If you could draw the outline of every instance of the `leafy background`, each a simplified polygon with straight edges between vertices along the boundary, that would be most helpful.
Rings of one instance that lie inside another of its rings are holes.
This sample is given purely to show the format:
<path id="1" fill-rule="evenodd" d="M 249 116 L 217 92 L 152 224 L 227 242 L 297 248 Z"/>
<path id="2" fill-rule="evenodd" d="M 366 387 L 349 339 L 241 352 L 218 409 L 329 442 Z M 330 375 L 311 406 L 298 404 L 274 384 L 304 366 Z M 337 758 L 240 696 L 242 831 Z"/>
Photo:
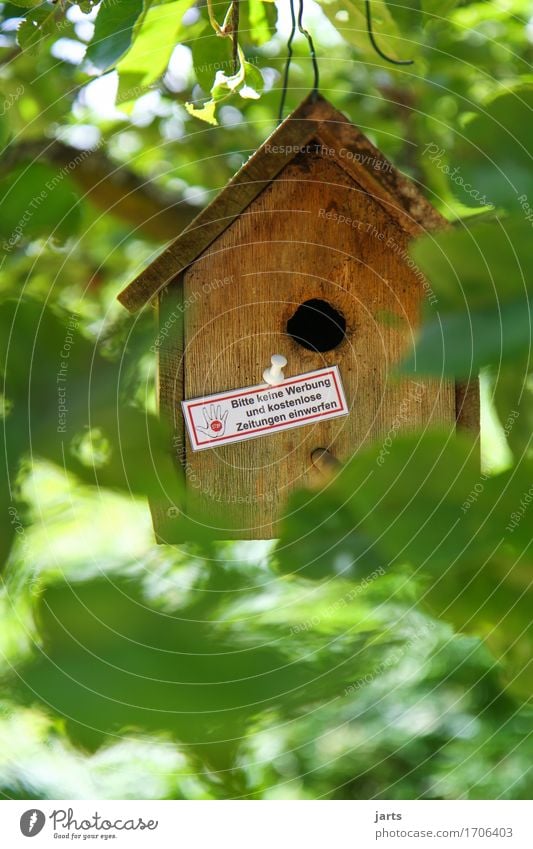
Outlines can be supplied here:
<path id="1" fill-rule="evenodd" d="M 533 89 L 531 4 L 525 0 L 373 2 L 376 37 L 392 58 L 416 60 L 411 66 L 392 66 L 371 50 L 362 0 L 305 2 L 305 21 L 318 46 L 322 92 L 363 129 L 454 225 L 444 233 L 419 239 L 411 250 L 434 292 L 416 346 L 401 368 L 416 375 L 467 379 L 481 372 L 482 404 L 481 463 L 474 440 L 436 432 L 395 435 L 381 463 L 383 443 L 365 448 L 321 492 L 294 494 L 277 543 L 219 543 L 204 537 L 180 548 L 154 546 L 146 497 L 164 487 L 180 498 L 163 431 L 155 416 L 154 328 L 150 312 L 129 318 L 114 300 L 117 293 L 206 204 L 275 126 L 290 23 L 287 3 L 241 0 L 238 50 L 231 36 L 232 4 L 171 0 L 103 0 L 101 4 L 20 0 L 0 4 L 0 241 L 2 256 L 0 319 L 4 474 L 0 485 L 1 629 L 0 791 L 7 798 L 529 798 L 531 793 L 531 564 L 533 383 L 530 374 L 533 196 L 531 154 Z M 312 75 L 305 39 L 296 36 L 286 109 L 294 108 L 308 91 Z M 58 433 L 60 390 L 67 410 Z"/>

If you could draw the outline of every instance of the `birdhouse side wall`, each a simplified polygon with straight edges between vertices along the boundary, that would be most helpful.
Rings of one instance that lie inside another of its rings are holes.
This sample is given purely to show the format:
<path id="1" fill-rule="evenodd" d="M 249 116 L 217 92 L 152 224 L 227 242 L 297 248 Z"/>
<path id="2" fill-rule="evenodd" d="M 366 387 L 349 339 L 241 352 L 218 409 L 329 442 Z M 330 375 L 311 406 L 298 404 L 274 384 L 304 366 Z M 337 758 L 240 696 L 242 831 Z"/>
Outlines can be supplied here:
<path id="1" fill-rule="evenodd" d="M 180 405 L 184 397 L 184 326 L 183 275 L 179 274 L 158 295 L 156 307 L 157 325 L 155 346 L 157 353 L 158 411 L 168 429 L 169 444 L 168 449 L 174 465 L 180 491 L 184 491 L 186 464 L 186 449 L 184 423 Z M 185 509 L 184 498 L 176 498 L 176 493 L 167 493 L 162 486 L 160 495 L 150 500 L 152 518 L 158 543 L 172 543 L 184 541 L 174 529 L 179 526 L 180 512 Z"/>

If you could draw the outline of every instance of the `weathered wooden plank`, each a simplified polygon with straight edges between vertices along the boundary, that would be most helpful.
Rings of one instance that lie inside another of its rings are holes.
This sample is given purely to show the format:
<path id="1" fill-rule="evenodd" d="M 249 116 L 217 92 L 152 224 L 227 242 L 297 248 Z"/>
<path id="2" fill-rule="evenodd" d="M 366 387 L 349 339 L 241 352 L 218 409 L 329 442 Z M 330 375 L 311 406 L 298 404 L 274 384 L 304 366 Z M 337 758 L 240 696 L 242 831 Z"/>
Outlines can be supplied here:
<path id="1" fill-rule="evenodd" d="M 421 231 L 430 231 L 449 226 L 447 222 L 423 195 L 412 181 L 401 174 L 365 136 L 340 113 L 334 117 L 327 111 L 322 121 L 317 114 L 319 138 L 326 147 L 335 152 L 336 161 L 346 172 L 377 200 L 379 200 L 407 232 L 414 236 L 419 235 Z"/>

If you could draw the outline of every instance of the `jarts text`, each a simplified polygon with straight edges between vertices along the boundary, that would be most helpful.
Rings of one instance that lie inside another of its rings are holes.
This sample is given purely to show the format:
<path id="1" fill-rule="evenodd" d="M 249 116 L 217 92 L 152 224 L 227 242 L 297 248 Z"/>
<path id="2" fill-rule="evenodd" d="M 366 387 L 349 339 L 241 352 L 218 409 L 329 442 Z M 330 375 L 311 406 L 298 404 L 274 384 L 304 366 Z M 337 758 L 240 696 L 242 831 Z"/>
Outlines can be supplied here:
<path id="1" fill-rule="evenodd" d="M 394 820 L 402 820 L 402 815 L 398 813 L 392 813 L 390 812 L 384 813 L 377 811 L 375 813 L 375 818 L 374 823 L 377 823 L 381 821 Z"/>

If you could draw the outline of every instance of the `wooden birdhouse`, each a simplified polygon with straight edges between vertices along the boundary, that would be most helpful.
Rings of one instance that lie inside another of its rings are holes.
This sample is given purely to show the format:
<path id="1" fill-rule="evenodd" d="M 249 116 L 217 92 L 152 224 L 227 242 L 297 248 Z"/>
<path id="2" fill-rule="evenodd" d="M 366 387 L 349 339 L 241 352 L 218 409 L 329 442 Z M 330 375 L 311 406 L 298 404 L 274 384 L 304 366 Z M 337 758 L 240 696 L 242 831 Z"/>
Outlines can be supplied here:
<path id="1" fill-rule="evenodd" d="M 157 300 L 160 413 L 173 425 L 175 466 L 186 474 L 186 505 L 151 505 L 159 541 L 180 542 L 176 519 L 182 508 L 222 538 L 269 538 L 276 535 L 277 519 L 291 490 L 314 479 L 316 449 L 325 449 L 329 456 L 344 461 L 369 441 L 393 439 L 399 429 L 434 424 L 477 426 L 477 385 L 459 386 L 448 380 L 399 380 L 392 375 L 393 367 L 412 346 L 424 301 L 435 296 L 407 252 L 410 238 L 445 226 L 445 222 L 412 182 L 401 175 L 356 127 L 321 96 L 310 97 L 284 121 L 204 211 L 118 297 L 131 312 Z M 264 380 L 273 354 L 286 359 L 281 382 Z"/>

